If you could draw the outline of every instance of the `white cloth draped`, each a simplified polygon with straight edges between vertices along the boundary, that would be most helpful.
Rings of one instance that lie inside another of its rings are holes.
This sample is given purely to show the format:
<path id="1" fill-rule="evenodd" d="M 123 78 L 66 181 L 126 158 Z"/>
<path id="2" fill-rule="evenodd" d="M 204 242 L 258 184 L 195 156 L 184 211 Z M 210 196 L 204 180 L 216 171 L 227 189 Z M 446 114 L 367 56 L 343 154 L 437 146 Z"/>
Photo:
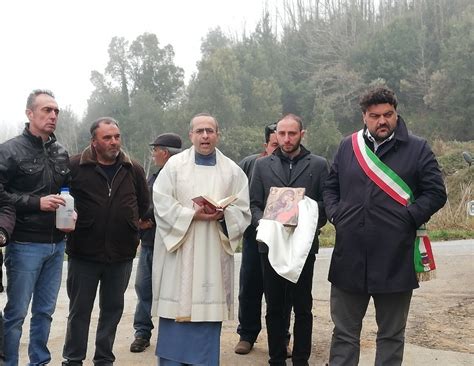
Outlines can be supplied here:
<path id="1" fill-rule="evenodd" d="M 184 321 L 221 321 L 233 318 L 233 255 L 250 220 L 248 184 L 246 175 L 237 165 L 217 150 L 215 166 L 196 165 L 193 146 L 181 153 L 171 157 L 158 176 L 153 187 L 153 196 L 157 226 L 155 240 L 153 266 L 153 304 L 152 315 Z M 224 210 L 224 215 L 228 233 L 228 238 L 222 232 L 220 223 L 216 221 L 193 221 L 194 211 L 192 198 L 200 195 L 206 195 L 217 201 L 231 195 L 235 195 L 239 198 Z"/>
<path id="2" fill-rule="evenodd" d="M 257 241 L 264 242 L 269 248 L 268 256 L 270 264 L 279 275 L 293 283 L 297 282 L 309 253 L 316 232 L 318 220 L 318 206 L 317 202 L 306 196 L 298 204 L 299 213 L 298 221 L 298 225 L 294 227 L 285 226 L 275 220 L 261 219 L 257 230 Z"/>

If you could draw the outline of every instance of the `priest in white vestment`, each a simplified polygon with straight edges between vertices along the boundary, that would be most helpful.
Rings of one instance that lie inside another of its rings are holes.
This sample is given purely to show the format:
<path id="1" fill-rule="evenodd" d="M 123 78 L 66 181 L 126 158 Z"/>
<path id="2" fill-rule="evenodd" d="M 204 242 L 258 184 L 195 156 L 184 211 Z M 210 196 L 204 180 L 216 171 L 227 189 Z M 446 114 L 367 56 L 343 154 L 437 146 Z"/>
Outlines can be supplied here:
<path id="1" fill-rule="evenodd" d="M 193 146 L 171 158 L 160 173 L 154 185 L 153 194 L 156 221 L 157 225 L 153 266 L 153 314 L 160 317 L 159 332 L 156 352 L 160 366 L 190 364 L 219 364 L 220 331 L 222 321 L 233 318 L 234 265 L 233 255 L 250 220 L 248 183 L 245 173 L 231 160 L 222 154 L 216 147 L 219 138 L 218 121 L 208 114 L 199 114 L 191 120 L 189 136 Z M 235 200 L 222 211 L 206 206 L 197 206 L 192 199 L 199 196 L 207 196 L 216 202 L 230 196 L 235 196 Z"/>

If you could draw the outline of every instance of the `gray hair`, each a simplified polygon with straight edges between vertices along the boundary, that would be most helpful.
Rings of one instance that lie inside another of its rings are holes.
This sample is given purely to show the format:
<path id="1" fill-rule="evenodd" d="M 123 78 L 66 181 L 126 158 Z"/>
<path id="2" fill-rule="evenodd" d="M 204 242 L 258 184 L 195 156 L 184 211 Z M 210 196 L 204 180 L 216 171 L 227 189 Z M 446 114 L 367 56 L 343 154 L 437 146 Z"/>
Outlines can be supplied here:
<path id="1" fill-rule="evenodd" d="M 47 89 L 34 89 L 29 95 L 27 99 L 26 108 L 26 109 L 33 110 L 35 106 L 36 97 L 39 95 L 45 94 L 48 95 L 54 99 L 55 97 L 52 91 L 51 91 Z"/>
<path id="2" fill-rule="evenodd" d="M 200 117 L 209 117 L 213 119 L 215 123 L 216 127 L 216 131 L 217 133 L 219 129 L 219 125 L 218 121 L 215 117 L 208 113 L 199 113 L 195 115 L 191 118 L 190 125 L 190 132 L 194 131 L 193 130 L 193 122 L 195 118 Z"/>
<path id="3" fill-rule="evenodd" d="M 99 127 L 101 123 L 109 125 L 117 125 L 115 126 L 119 127 L 119 125 L 118 121 L 111 117 L 101 117 L 92 123 L 92 124 L 90 128 L 90 132 L 92 140 L 96 135 L 96 131 Z"/>

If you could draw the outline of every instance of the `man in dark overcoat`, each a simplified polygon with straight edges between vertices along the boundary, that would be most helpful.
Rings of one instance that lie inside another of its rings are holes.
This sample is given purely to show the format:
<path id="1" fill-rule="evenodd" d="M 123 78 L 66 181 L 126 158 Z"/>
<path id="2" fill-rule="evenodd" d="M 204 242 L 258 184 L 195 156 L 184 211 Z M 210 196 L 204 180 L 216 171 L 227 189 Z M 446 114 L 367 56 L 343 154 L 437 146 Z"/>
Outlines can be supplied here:
<path id="1" fill-rule="evenodd" d="M 250 206 L 252 213 L 252 226 L 257 227 L 264 211 L 271 187 L 282 187 L 305 188 L 305 195 L 317 202 L 319 210 L 318 229 L 326 224 L 326 219 L 322 199 L 323 184 L 328 174 L 328 165 L 325 159 L 310 153 L 301 143 L 305 131 L 300 117 L 293 114 L 288 114 L 278 121 L 276 132 L 279 146 L 271 155 L 256 160 L 250 186 Z M 293 365 L 307 365 L 311 352 L 312 320 L 312 282 L 315 258 L 319 245 L 317 234 L 309 253 L 298 281 L 293 283 L 279 275 L 270 264 L 268 256 L 268 245 L 259 242 L 259 249 L 263 271 L 264 294 L 267 306 L 266 321 L 270 361 L 271 365 L 286 365 L 287 351 L 286 347 L 288 315 L 288 308 L 292 303 L 295 316 L 293 333 L 294 337 L 292 357 Z"/>
<path id="2" fill-rule="evenodd" d="M 358 365 L 362 322 L 371 296 L 374 301 L 378 328 L 376 346 L 376 365 L 400 365 L 403 357 L 405 328 L 413 289 L 419 287 L 414 264 L 414 246 L 417 229 L 429 220 L 431 216 L 443 206 L 447 198 L 441 173 L 434 155 L 426 141 L 409 133 L 404 121 L 397 113 L 397 99 L 392 91 L 383 86 L 370 90 L 360 98 L 364 127 L 360 134 L 361 140 L 380 161 L 398 175 L 412 191 L 414 200 L 406 205 L 400 204 L 376 184 L 362 168 L 354 152 L 353 140 L 350 135 L 342 141 L 334 159 L 324 191 L 324 201 L 328 218 L 336 229 L 336 240 L 329 271 L 329 280 L 331 284 L 331 314 L 334 324 L 329 363 L 333 365 Z"/>

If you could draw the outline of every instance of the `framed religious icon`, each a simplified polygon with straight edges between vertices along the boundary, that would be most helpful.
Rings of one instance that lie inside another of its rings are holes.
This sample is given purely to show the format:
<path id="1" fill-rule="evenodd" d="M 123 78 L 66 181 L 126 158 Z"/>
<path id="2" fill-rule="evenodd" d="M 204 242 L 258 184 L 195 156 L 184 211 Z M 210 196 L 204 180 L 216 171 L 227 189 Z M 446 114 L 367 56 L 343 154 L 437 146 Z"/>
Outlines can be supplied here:
<path id="1" fill-rule="evenodd" d="M 305 188 L 279 187 L 271 187 L 262 219 L 275 220 L 286 226 L 297 226 L 298 222 L 298 203 L 304 198 Z"/>

